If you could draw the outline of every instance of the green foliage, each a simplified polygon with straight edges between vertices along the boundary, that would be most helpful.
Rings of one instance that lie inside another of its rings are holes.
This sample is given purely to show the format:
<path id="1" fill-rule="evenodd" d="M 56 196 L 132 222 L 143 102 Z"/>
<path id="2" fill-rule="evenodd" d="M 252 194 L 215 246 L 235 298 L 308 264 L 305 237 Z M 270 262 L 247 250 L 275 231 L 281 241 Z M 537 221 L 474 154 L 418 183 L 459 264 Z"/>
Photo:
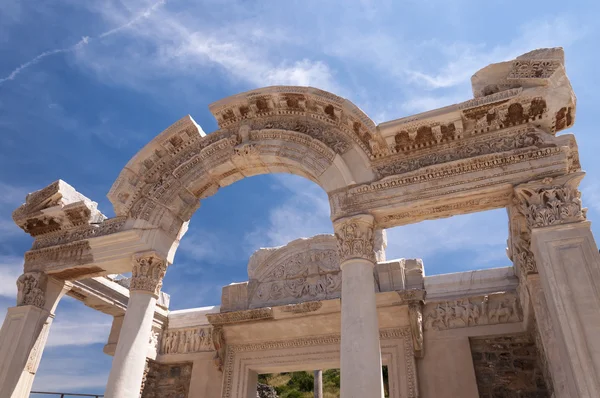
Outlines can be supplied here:
<path id="1" fill-rule="evenodd" d="M 313 398 L 314 380 L 313 372 L 291 372 L 289 373 L 272 374 L 259 375 L 258 381 L 263 384 L 267 384 L 273 386 L 280 398 Z M 323 387 L 324 397 L 340 397 L 340 369 L 330 369 L 323 372 Z M 385 392 L 385 396 L 388 397 L 388 371 L 387 366 L 383 366 L 383 373 Z"/>

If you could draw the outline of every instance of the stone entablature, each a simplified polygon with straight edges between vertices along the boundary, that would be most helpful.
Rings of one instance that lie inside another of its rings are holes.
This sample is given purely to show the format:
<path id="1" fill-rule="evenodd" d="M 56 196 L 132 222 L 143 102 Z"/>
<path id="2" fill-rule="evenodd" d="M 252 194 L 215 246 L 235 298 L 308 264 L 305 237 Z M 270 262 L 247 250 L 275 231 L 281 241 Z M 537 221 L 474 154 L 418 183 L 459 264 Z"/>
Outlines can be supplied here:
<path id="1" fill-rule="evenodd" d="M 380 229 L 436 218 L 503 207 L 511 205 L 512 187 L 535 180 L 554 177 L 580 171 L 577 146 L 572 135 L 554 136 L 556 132 L 572 126 L 575 115 L 575 98 L 565 72 L 562 48 L 536 50 L 509 62 L 495 64 L 481 70 L 473 78 L 474 99 L 458 104 L 376 125 L 361 111 L 347 100 L 321 90 L 307 87 L 271 87 L 240 94 L 214 103 L 211 110 L 219 122 L 220 130 L 207 135 L 189 115 L 167 128 L 131 159 L 113 185 L 108 195 L 117 216 L 106 222 L 94 203 L 60 180 L 30 195 L 24 205 L 14 213 L 15 221 L 37 238 L 26 256 L 26 271 L 43 271 L 66 280 L 107 273 L 122 273 L 132 270 L 128 260 L 114 256 L 116 248 L 126 248 L 130 253 L 156 249 L 170 262 L 191 217 L 203 199 L 216 193 L 219 188 L 251 175 L 279 172 L 301 175 L 319 184 L 329 195 L 332 220 L 363 214 L 373 216 L 375 228 Z"/>

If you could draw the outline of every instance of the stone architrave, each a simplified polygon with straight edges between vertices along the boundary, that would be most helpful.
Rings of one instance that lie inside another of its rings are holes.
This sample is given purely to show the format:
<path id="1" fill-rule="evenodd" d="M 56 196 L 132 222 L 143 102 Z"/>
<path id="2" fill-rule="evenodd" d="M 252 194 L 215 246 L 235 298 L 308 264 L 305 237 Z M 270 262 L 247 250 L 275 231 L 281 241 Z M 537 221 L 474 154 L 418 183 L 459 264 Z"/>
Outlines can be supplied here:
<path id="1" fill-rule="evenodd" d="M 126 312 L 121 329 L 105 394 L 106 398 L 135 397 L 139 395 L 144 375 L 144 371 L 146 364 L 146 356 L 148 349 L 156 304 L 164 276 L 168 265 L 165 257 L 153 251 L 134 254 L 131 275 L 130 296 Z"/>
<path id="2" fill-rule="evenodd" d="M 565 368 L 569 397 L 593 397 L 600 391 L 600 341 L 597 337 L 600 332 L 600 294 L 597 287 L 600 283 L 600 255 L 591 231 L 589 222 L 584 220 L 586 210 L 582 206 L 578 185 L 585 173 L 579 172 L 555 178 L 550 178 L 521 185 L 515 188 L 515 194 L 519 201 L 520 208 L 531 230 L 531 247 L 537 266 L 553 329 L 556 331 L 561 361 Z"/>
<path id="3" fill-rule="evenodd" d="M 342 317 L 341 326 L 342 330 L 341 343 L 341 395 L 348 398 L 371 397 L 383 397 L 382 373 L 378 323 L 375 296 L 374 266 L 375 262 L 374 241 L 374 219 L 372 215 L 364 214 L 334 221 L 334 229 L 337 240 L 342 273 Z"/>

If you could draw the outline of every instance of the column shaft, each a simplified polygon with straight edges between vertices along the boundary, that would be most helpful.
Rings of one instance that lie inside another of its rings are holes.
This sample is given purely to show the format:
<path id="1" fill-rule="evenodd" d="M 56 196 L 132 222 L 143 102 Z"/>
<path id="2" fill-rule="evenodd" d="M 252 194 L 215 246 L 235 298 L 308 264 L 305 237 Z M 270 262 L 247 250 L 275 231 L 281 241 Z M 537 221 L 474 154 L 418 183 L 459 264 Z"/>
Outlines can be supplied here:
<path id="1" fill-rule="evenodd" d="M 364 259 L 351 259 L 343 263 L 342 273 L 341 366 L 341 395 L 345 398 L 383 397 L 381 359 L 378 322 L 373 271 L 373 263 Z"/>
<path id="2" fill-rule="evenodd" d="M 139 398 L 144 371 L 147 352 L 157 299 L 151 294 L 140 291 L 131 291 L 128 305 L 115 352 L 105 394 L 105 398 Z"/>
<path id="3" fill-rule="evenodd" d="M 157 299 L 162 285 L 162 280 L 166 272 L 167 264 L 163 257 L 154 252 L 136 253 L 133 257 L 132 277 L 130 287 L 130 295 L 127 308 L 116 347 L 105 393 L 105 398 L 139 398 L 144 373 Z"/>
<path id="4" fill-rule="evenodd" d="M 323 382 L 322 378 L 323 372 L 322 370 L 315 370 L 314 373 L 314 398 L 323 398 Z"/>

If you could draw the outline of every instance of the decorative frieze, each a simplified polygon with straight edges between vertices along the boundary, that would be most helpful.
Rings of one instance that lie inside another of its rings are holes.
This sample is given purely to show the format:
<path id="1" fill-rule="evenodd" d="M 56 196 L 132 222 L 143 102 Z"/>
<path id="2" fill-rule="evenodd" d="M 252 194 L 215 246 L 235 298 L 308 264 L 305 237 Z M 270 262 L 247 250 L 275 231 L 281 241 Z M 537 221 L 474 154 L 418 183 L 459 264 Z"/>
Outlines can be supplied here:
<path id="1" fill-rule="evenodd" d="M 295 240 L 280 248 L 260 249 L 252 255 L 248 265 L 248 272 L 250 280 L 248 287 L 248 303 L 250 308 L 265 307 L 336 298 L 341 297 L 341 278 L 336 240 L 334 236 L 328 235 L 319 235 L 310 238 Z"/>
<path id="2" fill-rule="evenodd" d="M 25 253 L 25 266 L 28 270 L 43 266 L 44 267 L 55 266 L 79 265 L 93 262 L 93 258 L 89 241 L 83 240 L 56 246 L 52 246 L 35 250 L 31 250 Z"/>
<path id="3" fill-rule="evenodd" d="M 341 263 L 351 259 L 360 258 L 367 260 L 374 263 L 375 262 L 374 241 L 374 219 L 372 215 L 362 215 L 341 219 L 334 222 L 335 237 L 337 238 L 339 256 Z"/>
<path id="4" fill-rule="evenodd" d="M 265 308 L 260 308 L 241 311 L 237 311 L 224 313 L 208 314 L 206 316 L 209 321 L 212 325 L 221 325 L 235 323 L 264 320 L 273 318 L 272 308 L 269 307 Z"/>
<path id="5" fill-rule="evenodd" d="M 54 246 L 61 245 L 69 243 L 108 235 L 122 231 L 124 229 L 126 222 L 126 218 L 122 217 L 116 217 L 118 218 L 108 219 L 99 224 L 84 225 L 64 231 L 60 231 L 38 237 L 35 240 L 32 249 L 34 250 Z"/>
<path id="6" fill-rule="evenodd" d="M 479 156 L 536 146 L 541 146 L 542 140 L 540 133 L 532 127 L 521 128 L 523 127 L 499 136 L 486 137 L 484 140 L 479 138 L 465 141 L 463 144 L 458 144 L 448 145 L 444 148 L 438 148 L 434 151 L 426 151 L 418 156 L 409 158 L 396 156 L 383 159 L 375 165 L 376 174 L 380 178 L 409 172 L 417 170 L 421 168 Z"/>
<path id="7" fill-rule="evenodd" d="M 30 272 L 22 274 L 18 279 L 17 284 L 18 291 L 17 298 L 17 306 L 31 305 L 40 308 L 44 308 L 45 302 L 45 297 L 47 282 L 47 275 L 41 272 Z"/>
<path id="8" fill-rule="evenodd" d="M 193 327 L 195 328 L 169 329 L 164 332 L 160 344 L 160 354 L 183 354 L 207 351 L 214 351 L 215 349 L 213 342 L 213 327 Z"/>
<path id="9" fill-rule="evenodd" d="M 322 302 L 318 301 L 313 301 L 311 302 L 307 302 L 296 304 L 292 304 L 281 307 L 281 311 L 291 313 L 297 314 L 313 312 L 317 311 L 323 306 Z"/>
<path id="10" fill-rule="evenodd" d="M 133 259 L 132 276 L 130 284 L 130 291 L 142 291 L 150 293 L 158 297 L 162 286 L 162 282 L 167 270 L 167 263 L 165 259 L 160 256 L 155 252 L 149 252 L 137 253 Z"/>
<path id="11" fill-rule="evenodd" d="M 521 213 L 524 215 L 530 228 L 536 228 L 561 224 L 584 221 L 586 218 L 586 213 L 587 209 L 582 208 L 581 195 L 578 186 L 585 173 L 581 172 L 576 172 L 567 175 L 555 178 L 549 178 L 525 184 L 520 185 L 515 188 L 515 197 Z"/>
<path id="12" fill-rule="evenodd" d="M 449 329 L 517 322 L 522 321 L 522 314 L 517 297 L 513 294 L 494 294 L 485 296 L 478 298 L 467 298 L 433 304 L 429 303 L 425 314 L 425 330 L 433 330 L 440 331 Z"/>

